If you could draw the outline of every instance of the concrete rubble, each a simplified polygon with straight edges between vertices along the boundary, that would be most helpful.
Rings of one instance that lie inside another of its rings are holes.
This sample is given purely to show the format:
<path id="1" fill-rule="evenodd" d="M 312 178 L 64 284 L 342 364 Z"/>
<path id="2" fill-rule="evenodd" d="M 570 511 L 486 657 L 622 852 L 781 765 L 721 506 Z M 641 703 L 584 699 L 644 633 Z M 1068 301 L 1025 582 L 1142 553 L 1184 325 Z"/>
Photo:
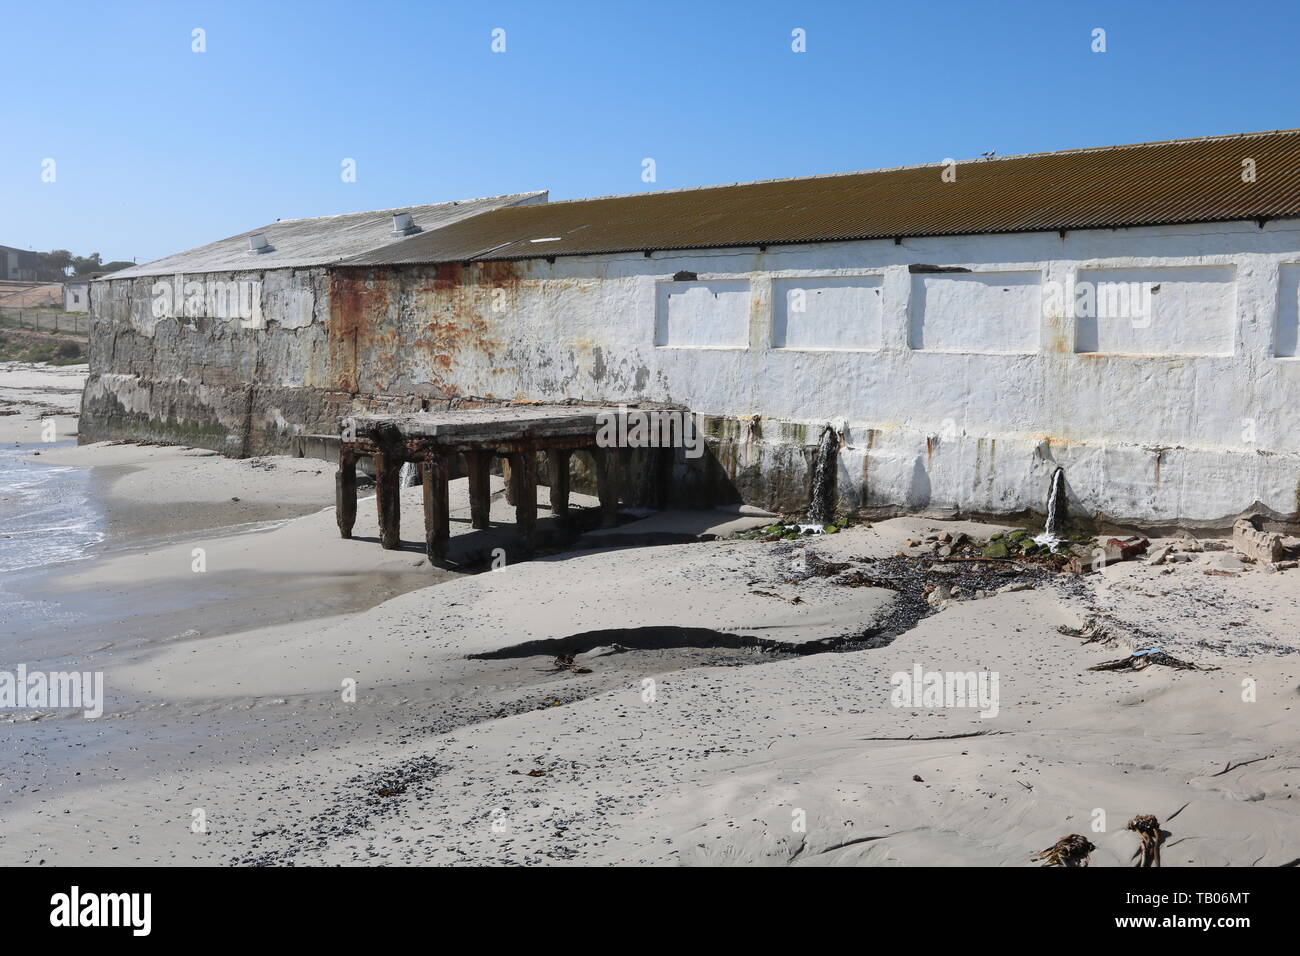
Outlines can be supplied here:
<path id="1" fill-rule="evenodd" d="M 1234 523 L 1232 541 L 1235 550 L 1255 561 L 1270 563 L 1277 563 L 1284 559 L 1286 552 L 1282 534 L 1274 532 L 1266 532 L 1260 528 L 1261 520 L 1257 517 L 1239 519 Z"/>
<path id="2" fill-rule="evenodd" d="M 1145 553 L 1149 546 L 1149 539 L 1138 536 L 1132 536 L 1121 539 L 1113 537 L 1090 547 L 1086 554 L 1073 557 L 1070 562 L 1070 569 L 1077 573 L 1086 573 L 1090 571 L 1097 571 L 1109 565 L 1133 559 Z"/>

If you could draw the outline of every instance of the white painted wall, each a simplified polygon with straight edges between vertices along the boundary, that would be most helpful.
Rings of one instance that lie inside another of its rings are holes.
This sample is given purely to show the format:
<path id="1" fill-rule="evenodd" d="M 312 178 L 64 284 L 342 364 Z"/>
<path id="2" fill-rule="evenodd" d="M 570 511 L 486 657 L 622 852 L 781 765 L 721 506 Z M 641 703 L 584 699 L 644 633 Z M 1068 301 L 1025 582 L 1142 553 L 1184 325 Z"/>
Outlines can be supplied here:
<path id="1" fill-rule="evenodd" d="M 452 377 L 463 394 L 557 399 L 678 401 L 707 416 L 763 416 L 768 424 L 746 460 L 763 468 L 806 426 L 839 419 L 850 423 L 839 482 L 848 502 L 995 512 L 1043 508 L 1052 469 L 1064 465 L 1074 507 L 1102 516 L 1139 521 L 1216 521 L 1259 502 L 1281 514 L 1296 514 L 1300 454 L 1300 362 L 1273 354 L 1274 342 L 1293 351 L 1300 223 L 1278 221 L 1116 230 L 788 246 L 779 248 L 598 256 L 518 263 L 505 316 L 484 313 L 497 347 L 489 357 L 468 351 L 453 355 Z M 1043 308 L 1043 286 L 1082 278 L 1157 282 L 1151 324 L 1105 323 L 1092 343 L 1068 310 Z M 794 288 L 823 289 L 824 302 L 792 321 L 789 295 Z M 413 305 L 429 314 L 450 313 L 454 305 L 432 296 Z M 967 268 L 970 272 L 910 272 L 915 265 Z M 670 278 L 681 269 L 698 274 L 698 283 L 676 284 Z"/>

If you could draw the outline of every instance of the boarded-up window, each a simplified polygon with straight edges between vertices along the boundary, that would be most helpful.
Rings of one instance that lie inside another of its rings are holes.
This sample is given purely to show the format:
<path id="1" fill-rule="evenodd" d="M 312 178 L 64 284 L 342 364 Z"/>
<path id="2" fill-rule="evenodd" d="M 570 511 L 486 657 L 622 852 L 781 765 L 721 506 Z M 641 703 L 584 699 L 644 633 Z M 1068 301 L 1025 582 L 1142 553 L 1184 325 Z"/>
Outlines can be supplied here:
<path id="1" fill-rule="evenodd" d="M 1232 266 L 1170 267 L 1079 269 L 1072 295 L 1076 327 L 1076 352 L 1087 353 L 1162 355 L 1232 355 L 1235 333 L 1235 274 Z"/>
<path id="2" fill-rule="evenodd" d="M 659 346 L 706 348 L 736 347 L 743 348 L 748 346 L 749 284 L 746 280 L 661 282 L 657 286 L 655 343 Z"/>
<path id="3" fill-rule="evenodd" d="M 970 352 L 1021 353 L 1037 351 L 1040 320 L 1041 274 L 1037 271 L 967 273 L 951 272 L 913 274 L 908 344 L 914 349 Z"/>
<path id="4" fill-rule="evenodd" d="M 817 277 L 775 280 L 773 284 L 774 310 L 773 342 L 776 348 L 805 349 L 872 350 L 880 348 L 882 341 L 882 299 L 880 276 L 853 276 L 849 277 Z"/>

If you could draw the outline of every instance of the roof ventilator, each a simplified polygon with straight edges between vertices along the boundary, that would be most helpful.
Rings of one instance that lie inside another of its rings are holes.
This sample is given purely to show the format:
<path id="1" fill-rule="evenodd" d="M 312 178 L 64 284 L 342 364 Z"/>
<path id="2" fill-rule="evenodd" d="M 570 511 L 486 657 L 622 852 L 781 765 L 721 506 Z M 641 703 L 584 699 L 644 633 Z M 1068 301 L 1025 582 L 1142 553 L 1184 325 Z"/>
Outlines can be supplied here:
<path id="1" fill-rule="evenodd" d="M 411 213 L 400 213 L 393 216 L 393 230 L 390 236 L 397 237 L 409 236 L 418 233 L 422 231 L 421 227 L 415 224 Z"/>

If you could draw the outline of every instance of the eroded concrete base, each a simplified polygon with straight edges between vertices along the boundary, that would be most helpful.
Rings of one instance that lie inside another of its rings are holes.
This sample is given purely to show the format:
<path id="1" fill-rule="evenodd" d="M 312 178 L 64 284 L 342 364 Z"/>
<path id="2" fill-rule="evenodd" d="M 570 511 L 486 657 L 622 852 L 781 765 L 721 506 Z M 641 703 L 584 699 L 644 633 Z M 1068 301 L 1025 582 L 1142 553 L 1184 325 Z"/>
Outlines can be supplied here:
<path id="1" fill-rule="evenodd" d="M 1070 518 L 1090 527 L 1159 533 L 1176 529 L 1230 531 L 1237 517 L 1258 513 L 1271 531 L 1300 531 L 1300 455 L 1261 452 L 1248 446 L 1152 447 L 1108 442 L 1070 441 L 1029 434 L 932 434 L 909 425 L 840 422 L 835 510 L 875 517 L 912 513 L 1042 520 L 1055 468 L 1064 470 Z M 422 411 L 449 402 L 412 395 L 358 395 L 336 390 L 212 384 L 185 379 L 145 380 L 130 374 L 92 374 L 84 390 L 80 441 L 125 438 L 172 442 L 213 449 L 232 456 L 290 454 L 330 458 L 338 448 L 323 436 L 338 434 L 340 420 L 354 414 Z M 818 436 L 826 423 L 697 415 L 695 421 L 705 437 L 705 454 L 693 460 L 677 450 L 664 506 L 698 508 L 742 502 L 778 512 L 801 513 L 808 505 Z M 595 491 L 595 477 L 580 456 L 574 456 L 573 489 Z M 637 462 L 644 452 L 630 449 L 627 475 L 651 478 Z M 624 500 L 640 503 L 642 496 L 632 490 Z"/>

